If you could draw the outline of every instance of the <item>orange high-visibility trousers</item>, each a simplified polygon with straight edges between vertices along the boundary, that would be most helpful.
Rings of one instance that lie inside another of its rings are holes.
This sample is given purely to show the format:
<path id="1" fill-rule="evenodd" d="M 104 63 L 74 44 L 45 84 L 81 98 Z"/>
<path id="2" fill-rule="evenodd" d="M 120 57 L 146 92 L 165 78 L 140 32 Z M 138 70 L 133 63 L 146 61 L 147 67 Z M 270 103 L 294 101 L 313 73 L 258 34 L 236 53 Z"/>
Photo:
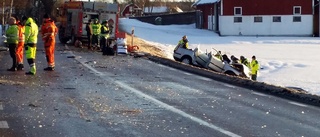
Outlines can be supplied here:
<path id="1" fill-rule="evenodd" d="M 46 57 L 48 65 L 48 67 L 55 67 L 54 53 L 55 47 L 55 40 L 53 39 L 49 39 L 49 40 L 45 42 L 45 49 Z"/>
<path id="2" fill-rule="evenodd" d="M 19 64 L 23 64 L 23 56 L 24 46 L 24 42 L 19 42 L 16 50 L 17 63 Z"/>

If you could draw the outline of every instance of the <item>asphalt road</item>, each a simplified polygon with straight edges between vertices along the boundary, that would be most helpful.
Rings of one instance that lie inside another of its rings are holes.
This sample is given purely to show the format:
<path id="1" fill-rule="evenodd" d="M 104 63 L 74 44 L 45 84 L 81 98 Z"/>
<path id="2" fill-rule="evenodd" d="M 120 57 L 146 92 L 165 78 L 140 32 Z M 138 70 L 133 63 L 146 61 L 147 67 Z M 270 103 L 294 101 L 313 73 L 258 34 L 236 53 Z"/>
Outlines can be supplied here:
<path id="1" fill-rule="evenodd" d="M 10 67 L 11 61 L 8 52 L 0 52 L 0 111 L 0 137 L 149 137 L 153 136 L 160 137 L 178 137 L 182 136 L 199 137 L 220 137 L 229 136 L 236 137 L 240 136 L 247 137 L 255 136 L 316 137 L 320 135 L 320 109 L 317 107 L 299 103 L 262 93 L 262 92 L 239 87 L 158 64 L 147 59 L 124 55 L 114 56 L 102 56 L 100 52 L 94 52 L 58 44 L 56 48 L 56 70 L 52 72 L 46 72 L 42 70 L 46 65 L 43 49 L 41 42 L 38 47 L 37 58 L 37 65 L 38 71 L 36 76 L 26 76 L 23 72 L 7 72 L 6 69 Z M 24 67 L 28 68 L 26 62 Z"/>

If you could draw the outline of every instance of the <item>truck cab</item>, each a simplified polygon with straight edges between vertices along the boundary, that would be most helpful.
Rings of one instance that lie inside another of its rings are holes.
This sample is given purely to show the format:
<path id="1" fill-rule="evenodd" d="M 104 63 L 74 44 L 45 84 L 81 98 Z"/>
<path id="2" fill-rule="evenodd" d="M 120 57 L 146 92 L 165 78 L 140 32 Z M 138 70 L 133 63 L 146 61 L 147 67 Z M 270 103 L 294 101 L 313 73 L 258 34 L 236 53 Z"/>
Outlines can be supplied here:
<path id="1" fill-rule="evenodd" d="M 92 2 L 74 1 L 70 1 L 64 3 L 59 10 L 59 16 L 60 21 L 59 32 L 59 38 L 60 42 L 65 43 L 71 40 L 72 44 L 75 40 L 86 41 L 87 39 L 86 24 L 87 24 L 89 20 L 98 19 L 100 24 L 103 20 L 104 21 L 108 20 L 108 25 L 112 28 L 112 32 L 109 37 L 115 39 L 115 33 L 117 33 L 118 25 L 118 15 L 119 9 L 118 4 L 114 3 L 98 2 Z"/>

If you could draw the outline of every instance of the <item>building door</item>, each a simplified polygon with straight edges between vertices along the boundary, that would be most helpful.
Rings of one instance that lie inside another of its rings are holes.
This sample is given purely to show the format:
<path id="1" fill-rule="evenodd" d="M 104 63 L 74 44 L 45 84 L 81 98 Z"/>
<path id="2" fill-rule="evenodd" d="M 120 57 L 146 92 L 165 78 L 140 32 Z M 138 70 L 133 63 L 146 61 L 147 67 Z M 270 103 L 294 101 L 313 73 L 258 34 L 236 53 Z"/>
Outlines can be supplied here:
<path id="1" fill-rule="evenodd" d="M 213 15 L 208 15 L 208 23 L 207 21 L 208 25 L 208 29 L 211 30 L 216 31 L 216 25 L 215 27 L 216 23 L 215 25 L 216 20 L 215 22 L 215 16 Z"/>

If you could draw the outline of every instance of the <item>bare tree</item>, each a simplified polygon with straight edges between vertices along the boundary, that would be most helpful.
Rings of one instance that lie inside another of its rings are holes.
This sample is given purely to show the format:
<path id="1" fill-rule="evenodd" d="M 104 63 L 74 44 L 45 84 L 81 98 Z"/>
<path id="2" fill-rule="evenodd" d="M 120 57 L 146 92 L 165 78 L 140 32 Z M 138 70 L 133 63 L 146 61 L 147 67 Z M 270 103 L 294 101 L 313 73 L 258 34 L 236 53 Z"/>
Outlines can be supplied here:
<path id="1" fill-rule="evenodd" d="M 43 7 L 45 11 L 45 13 L 52 14 L 54 7 L 54 6 L 57 1 L 58 0 L 40 0 L 42 5 L 43 5 Z"/>
<path id="2" fill-rule="evenodd" d="M 2 5 L 2 25 L 6 24 L 5 23 L 4 16 L 5 11 L 4 13 L 5 9 L 4 11 L 5 5 L 5 1 L 3 0 Z"/>
<path id="3" fill-rule="evenodd" d="M 10 4 L 9 17 L 13 16 L 12 15 L 13 5 L 13 0 L 11 0 Z"/>

